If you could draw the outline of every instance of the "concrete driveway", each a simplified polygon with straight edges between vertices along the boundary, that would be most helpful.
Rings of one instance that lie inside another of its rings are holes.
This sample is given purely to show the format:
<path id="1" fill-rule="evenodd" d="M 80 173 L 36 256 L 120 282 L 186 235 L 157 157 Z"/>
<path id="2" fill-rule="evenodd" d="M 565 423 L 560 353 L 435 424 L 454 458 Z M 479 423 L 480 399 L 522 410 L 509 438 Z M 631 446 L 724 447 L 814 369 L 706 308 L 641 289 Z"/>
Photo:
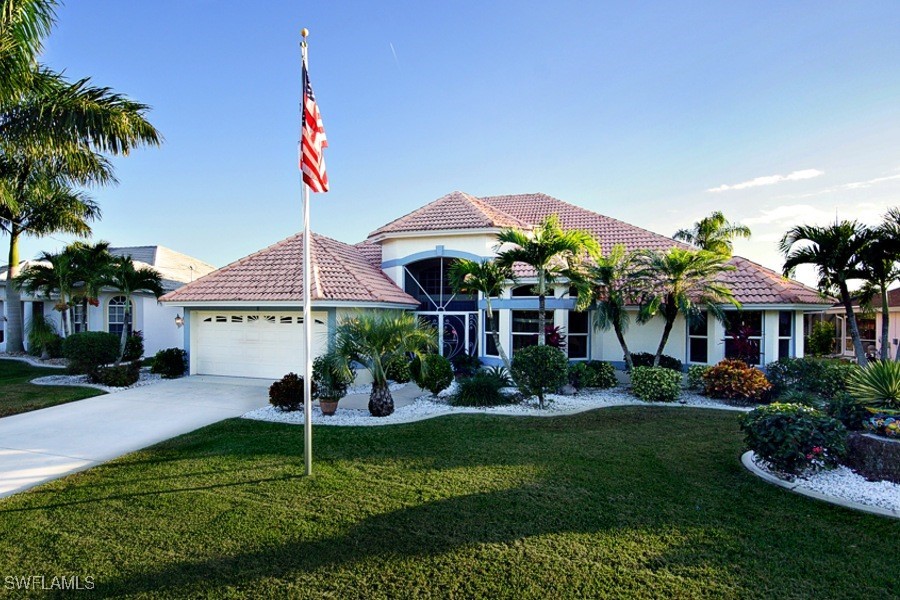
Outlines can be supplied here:
<path id="1" fill-rule="evenodd" d="M 267 404 L 270 381 L 224 377 L 192 376 L 64 404 L 23 414 L 0 418 L 0 498 L 4 497 L 67 474 L 84 469 L 227 418 L 235 417 Z"/>

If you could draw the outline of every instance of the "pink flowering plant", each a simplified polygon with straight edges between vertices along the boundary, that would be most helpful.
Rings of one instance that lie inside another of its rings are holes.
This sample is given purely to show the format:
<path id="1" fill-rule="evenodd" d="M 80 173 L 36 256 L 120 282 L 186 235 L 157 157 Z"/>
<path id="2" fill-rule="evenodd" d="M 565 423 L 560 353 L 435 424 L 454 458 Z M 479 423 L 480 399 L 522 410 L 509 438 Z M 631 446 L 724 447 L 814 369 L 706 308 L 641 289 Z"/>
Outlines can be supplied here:
<path id="1" fill-rule="evenodd" d="M 775 403 L 754 409 L 742 418 L 741 426 L 748 448 L 776 471 L 791 475 L 797 475 L 820 469 L 834 467 L 846 452 L 846 429 L 842 423 L 813 408 L 804 405 Z"/>

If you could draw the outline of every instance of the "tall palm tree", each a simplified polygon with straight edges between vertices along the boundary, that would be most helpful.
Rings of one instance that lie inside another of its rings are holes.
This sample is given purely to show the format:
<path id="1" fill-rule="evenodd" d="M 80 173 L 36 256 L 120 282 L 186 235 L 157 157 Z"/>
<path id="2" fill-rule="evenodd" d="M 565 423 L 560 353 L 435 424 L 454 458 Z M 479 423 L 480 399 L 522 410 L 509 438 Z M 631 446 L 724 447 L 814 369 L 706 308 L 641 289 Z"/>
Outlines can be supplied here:
<path id="1" fill-rule="evenodd" d="M 864 367 L 868 362 L 861 341 L 856 317 L 853 307 L 853 300 L 849 290 L 848 281 L 860 278 L 860 253 L 866 244 L 866 227 L 856 221 L 843 220 L 828 226 L 796 226 L 785 233 L 780 243 L 780 249 L 785 258 L 783 272 L 785 276 L 791 276 L 799 265 L 810 265 L 815 267 L 818 275 L 818 287 L 821 292 L 838 295 L 845 310 L 858 363 Z"/>
<path id="2" fill-rule="evenodd" d="M 882 316 L 880 358 L 887 361 L 890 357 L 890 341 L 889 337 L 890 321 L 890 312 L 888 298 L 888 289 L 900 276 L 900 214 L 900 210 L 894 208 L 886 214 L 881 225 L 867 230 L 864 235 L 865 243 L 859 254 L 860 262 L 860 276 L 866 281 L 859 293 L 861 305 L 870 309 L 875 298 L 880 298 L 880 308 Z"/>
<path id="3" fill-rule="evenodd" d="M 592 285 L 595 299 L 594 310 L 594 327 L 603 331 L 613 329 L 623 351 L 626 364 L 629 371 L 633 368 L 633 360 L 624 335 L 630 324 L 630 316 L 627 310 L 627 305 L 638 305 L 641 295 L 646 292 L 651 277 L 646 265 L 637 252 L 628 252 L 622 244 L 616 244 L 608 255 L 596 258 L 595 263 L 587 272 Z"/>
<path id="4" fill-rule="evenodd" d="M 721 254 L 704 250 L 688 250 L 674 246 L 668 250 L 643 253 L 641 259 L 652 282 L 652 288 L 643 298 L 638 320 L 644 324 L 658 314 L 662 316 L 665 322 L 660 342 L 654 358 L 654 366 L 658 366 L 676 318 L 681 313 L 689 323 L 699 318 L 703 308 L 715 318 L 724 323 L 726 316 L 722 305 L 729 304 L 739 308 L 739 303 L 728 286 L 717 280 L 724 274 L 735 269 L 727 263 L 728 258 Z"/>
<path id="5" fill-rule="evenodd" d="M 61 331 L 64 338 L 72 333 L 70 314 L 70 309 L 73 303 L 74 288 L 77 281 L 77 274 L 72 253 L 64 251 L 59 253 L 53 253 L 43 252 L 39 255 L 37 263 L 29 264 L 15 280 L 19 288 L 29 293 L 55 301 L 54 309 L 60 313 Z"/>
<path id="6" fill-rule="evenodd" d="M 103 281 L 108 275 L 113 263 L 113 256 L 109 251 L 110 244 L 104 240 L 93 244 L 81 242 L 74 242 L 67 247 L 67 251 L 73 252 L 78 284 L 77 300 L 82 308 L 82 324 L 84 331 L 89 331 L 89 305 L 98 306 L 100 293 L 103 286 Z"/>
<path id="7" fill-rule="evenodd" d="M 345 373 L 350 373 L 350 363 L 355 361 L 363 365 L 369 372 L 373 379 L 368 408 L 372 416 L 388 416 L 394 412 L 394 402 L 387 382 L 386 369 L 392 362 L 410 354 L 422 360 L 426 353 L 437 349 L 437 330 L 421 321 L 414 313 L 399 311 L 380 311 L 376 312 L 363 312 L 343 319 L 337 326 L 334 339 L 333 353 L 336 368 Z"/>
<path id="8" fill-rule="evenodd" d="M 600 256 L 600 246 L 590 233 L 582 230 L 563 230 L 557 215 L 553 214 L 547 217 L 531 232 L 511 228 L 502 230 L 496 237 L 500 245 L 510 244 L 514 247 L 501 251 L 497 258 L 498 264 L 504 267 L 512 268 L 515 263 L 523 263 L 535 269 L 537 277 L 535 289 L 539 299 L 538 345 L 546 345 L 546 296 L 550 285 L 562 278 L 568 279 L 579 290 L 577 308 L 582 309 L 586 308 L 590 301 L 590 290 L 583 284 L 586 279 L 584 268 L 585 258 Z"/>
<path id="9" fill-rule="evenodd" d="M 674 234 L 673 238 L 693 245 L 701 249 L 725 255 L 731 257 L 733 250 L 733 239 L 737 237 L 747 238 L 751 237 L 751 230 L 745 226 L 729 222 L 721 211 L 715 211 L 694 224 L 690 229 L 680 229 Z"/>
<path id="10" fill-rule="evenodd" d="M 125 297 L 125 316 L 120 345 L 120 355 L 117 361 L 118 365 L 124 356 L 128 336 L 130 336 L 133 316 L 132 311 L 133 296 L 137 293 L 153 293 L 158 299 L 164 292 L 160 275 L 156 270 L 149 267 L 136 268 L 130 256 L 114 257 L 108 272 L 100 281 L 100 286 L 114 288 Z"/>
<path id="11" fill-rule="evenodd" d="M 485 299 L 486 307 L 485 314 L 487 329 L 492 332 L 492 337 L 501 359 L 508 372 L 512 373 L 510 362 L 501 343 L 498 329 L 494 327 L 494 314 L 491 301 L 491 297 L 499 297 L 506 285 L 515 285 L 517 280 L 510 265 L 501 265 L 497 260 L 487 260 L 480 262 L 464 259 L 459 259 L 452 264 L 449 271 L 449 282 L 455 294 L 482 294 Z"/>

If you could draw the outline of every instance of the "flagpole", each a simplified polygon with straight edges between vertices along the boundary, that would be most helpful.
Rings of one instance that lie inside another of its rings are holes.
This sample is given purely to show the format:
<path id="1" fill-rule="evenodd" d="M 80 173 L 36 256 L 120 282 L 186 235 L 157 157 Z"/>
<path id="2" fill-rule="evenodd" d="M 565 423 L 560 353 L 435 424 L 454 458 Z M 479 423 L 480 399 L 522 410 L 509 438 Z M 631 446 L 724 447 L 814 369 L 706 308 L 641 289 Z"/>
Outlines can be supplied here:
<path id="1" fill-rule="evenodd" d="M 301 174 L 301 179 L 303 195 L 303 273 L 302 277 L 303 285 L 303 296 L 304 370 L 303 382 L 304 392 L 304 443 L 305 475 L 312 476 L 312 421 L 311 417 L 312 407 L 311 391 L 312 371 L 312 363 L 311 356 L 312 348 L 311 337 L 312 327 L 310 287 L 312 281 L 311 274 L 311 247 L 309 189 Z M 303 89 L 301 93 L 301 119 L 305 119 L 305 113 L 306 75 L 308 67 L 307 42 L 308 30 L 304 27 L 301 32 L 302 37 L 301 48 L 303 79 Z M 303 150 L 301 133 L 301 157 Z"/>

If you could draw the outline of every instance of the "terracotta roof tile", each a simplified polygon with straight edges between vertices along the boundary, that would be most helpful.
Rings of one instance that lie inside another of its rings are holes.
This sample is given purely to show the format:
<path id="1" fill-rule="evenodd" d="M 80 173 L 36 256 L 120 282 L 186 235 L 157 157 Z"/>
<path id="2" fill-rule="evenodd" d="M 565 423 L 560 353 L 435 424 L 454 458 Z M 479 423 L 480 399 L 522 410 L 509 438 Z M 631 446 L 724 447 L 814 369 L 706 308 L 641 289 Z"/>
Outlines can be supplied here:
<path id="1" fill-rule="evenodd" d="M 356 244 L 354 246 L 364 257 L 370 264 L 380 269 L 382 262 L 382 249 L 380 245 L 367 240 Z"/>
<path id="2" fill-rule="evenodd" d="M 774 271 L 742 257 L 734 256 L 730 262 L 737 269 L 724 275 L 721 281 L 728 285 L 742 304 L 830 304 L 831 300 L 820 295 L 818 291 L 797 281 L 786 278 Z"/>
<path id="3" fill-rule="evenodd" d="M 230 264 L 163 297 L 162 301 L 173 303 L 203 301 L 302 301 L 302 257 L 303 235 L 297 234 Z M 418 305 L 417 301 L 403 292 L 379 269 L 374 267 L 356 247 L 314 233 L 311 246 L 313 266 L 312 300 L 391 303 L 406 305 Z"/>

